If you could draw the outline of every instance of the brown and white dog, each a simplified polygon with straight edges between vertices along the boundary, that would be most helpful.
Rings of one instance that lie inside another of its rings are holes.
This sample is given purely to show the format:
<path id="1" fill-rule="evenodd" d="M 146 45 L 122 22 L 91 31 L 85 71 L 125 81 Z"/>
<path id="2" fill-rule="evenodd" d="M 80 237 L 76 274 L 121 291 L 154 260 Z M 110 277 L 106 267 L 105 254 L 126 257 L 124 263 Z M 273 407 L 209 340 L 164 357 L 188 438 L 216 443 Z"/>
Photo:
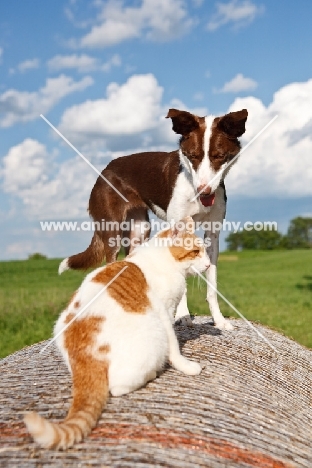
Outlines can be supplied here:
<path id="1" fill-rule="evenodd" d="M 148 219 L 148 210 L 152 210 L 160 219 L 167 221 L 178 221 L 188 216 L 192 216 L 195 222 L 223 222 L 226 209 L 226 197 L 224 179 L 231 167 L 230 163 L 240 151 L 240 143 L 238 139 L 245 131 L 245 124 L 248 114 L 246 109 L 236 112 L 232 112 L 221 117 L 199 117 L 188 112 L 170 108 L 167 117 L 172 119 L 172 129 L 181 136 L 179 150 L 171 152 L 149 152 L 135 154 L 118 158 L 110 162 L 102 173 L 103 177 L 111 183 L 128 201 L 127 203 L 103 178 L 99 176 L 91 192 L 89 203 L 89 213 L 100 226 L 101 221 L 111 222 L 108 230 L 99 228 L 95 231 L 90 245 L 84 252 L 68 257 L 60 263 L 59 274 L 68 269 L 85 269 L 98 266 L 105 258 L 108 263 L 116 260 L 120 247 L 110 240 L 127 236 L 131 239 L 140 237 L 141 243 L 149 237 L 150 232 L 146 229 L 143 234 L 140 226 L 146 226 Z M 205 238 L 210 238 L 210 244 L 206 247 L 212 265 L 207 272 L 207 280 L 213 287 L 208 286 L 207 300 L 216 327 L 223 329 L 232 329 L 232 325 L 224 318 L 220 310 L 215 289 L 217 285 L 217 262 L 219 250 L 219 232 L 212 229 L 205 229 Z M 181 319 L 187 323 L 191 323 L 185 294 L 177 310 L 176 320 Z M 133 220 L 130 232 L 121 231 L 122 222 Z"/>

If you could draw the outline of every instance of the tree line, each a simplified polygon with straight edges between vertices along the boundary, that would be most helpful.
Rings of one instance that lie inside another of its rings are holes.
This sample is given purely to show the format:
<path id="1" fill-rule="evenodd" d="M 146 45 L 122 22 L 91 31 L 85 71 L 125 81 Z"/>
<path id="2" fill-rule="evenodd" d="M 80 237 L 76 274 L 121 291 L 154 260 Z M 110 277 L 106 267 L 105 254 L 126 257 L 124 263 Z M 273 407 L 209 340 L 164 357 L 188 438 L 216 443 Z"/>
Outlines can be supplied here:
<path id="1" fill-rule="evenodd" d="M 245 250 L 243 249 L 256 250 L 291 249 L 308 249 L 312 248 L 312 218 L 306 217 L 297 217 L 291 220 L 286 235 L 282 234 L 276 230 L 266 231 L 264 230 L 258 231 L 254 229 L 250 230 L 243 230 L 239 232 L 229 234 L 225 240 L 227 244 L 227 249 L 232 251 Z"/>

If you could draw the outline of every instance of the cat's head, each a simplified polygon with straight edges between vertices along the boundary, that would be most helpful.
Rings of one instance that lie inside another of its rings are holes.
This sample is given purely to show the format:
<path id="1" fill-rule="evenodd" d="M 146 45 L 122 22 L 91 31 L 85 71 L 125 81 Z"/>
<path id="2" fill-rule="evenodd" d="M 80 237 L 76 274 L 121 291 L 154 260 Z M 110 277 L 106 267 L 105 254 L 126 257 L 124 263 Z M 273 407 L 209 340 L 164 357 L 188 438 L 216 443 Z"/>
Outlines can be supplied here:
<path id="1" fill-rule="evenodd" d="M 168 247 L 170 253 L 177 264 L 184 273 L 193 275 L 197 272 L 202 272 L 207 270 L 211 264 L 204 245 L 203 240 L 194 234 L 195 228 L 195 223 L 191 217 L 186 217 L 174 225 L 173 228 L 166 229 L 160 232 L 156 236 L 156 238 L 160 247 L 163 246 Z"/>

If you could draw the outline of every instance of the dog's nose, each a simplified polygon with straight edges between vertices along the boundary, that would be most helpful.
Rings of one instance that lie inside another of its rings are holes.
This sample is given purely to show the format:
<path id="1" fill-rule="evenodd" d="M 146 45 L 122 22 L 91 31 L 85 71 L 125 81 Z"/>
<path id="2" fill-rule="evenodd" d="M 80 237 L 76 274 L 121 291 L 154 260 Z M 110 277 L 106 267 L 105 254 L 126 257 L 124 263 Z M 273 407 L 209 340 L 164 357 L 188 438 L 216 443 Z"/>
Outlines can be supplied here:
<path id="1" fill-rule="evenodd" d="M 203 195 L 210 195 L 211 191 L 211 187 L 204 185 L 200 185 L 197 189 L 197 191 L 201 193 Z"/>

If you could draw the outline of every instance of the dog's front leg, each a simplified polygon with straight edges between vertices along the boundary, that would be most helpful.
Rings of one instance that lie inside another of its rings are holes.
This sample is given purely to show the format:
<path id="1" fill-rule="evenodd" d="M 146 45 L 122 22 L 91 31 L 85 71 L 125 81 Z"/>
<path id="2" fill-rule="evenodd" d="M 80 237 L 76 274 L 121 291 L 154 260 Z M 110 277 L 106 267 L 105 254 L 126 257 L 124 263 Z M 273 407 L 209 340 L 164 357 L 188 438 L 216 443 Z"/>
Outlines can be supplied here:
<path id="1" fill-rule="evenodd" d="M 213 233 L 210 231 L 205 231 L 205 239 L 210 238 L 210 244 L 206 247 L 209 258 L 211 263 L 209 268 L 206 273 L 207 281 L 207 301 L 209 305 L 210 311 L 214 321 L 215 326 L 220 329 L 227 330 L 232 330 L 234 328 L 230 322 L 224 318 L 220 310 L 216 291 L 217 287 L 217 265 L 219 250 L 219 232 Z"/>
<path id="2" fill-rule="evenodd" d="M 177 323 L 189 326 L 193 326 L 193 325 L 188 308 L 187 303 L 187 289 L 185 289 L 185 291 L 179 304 L 178 303 L 177 311 L 175 317 L 175 323 Z"/>

